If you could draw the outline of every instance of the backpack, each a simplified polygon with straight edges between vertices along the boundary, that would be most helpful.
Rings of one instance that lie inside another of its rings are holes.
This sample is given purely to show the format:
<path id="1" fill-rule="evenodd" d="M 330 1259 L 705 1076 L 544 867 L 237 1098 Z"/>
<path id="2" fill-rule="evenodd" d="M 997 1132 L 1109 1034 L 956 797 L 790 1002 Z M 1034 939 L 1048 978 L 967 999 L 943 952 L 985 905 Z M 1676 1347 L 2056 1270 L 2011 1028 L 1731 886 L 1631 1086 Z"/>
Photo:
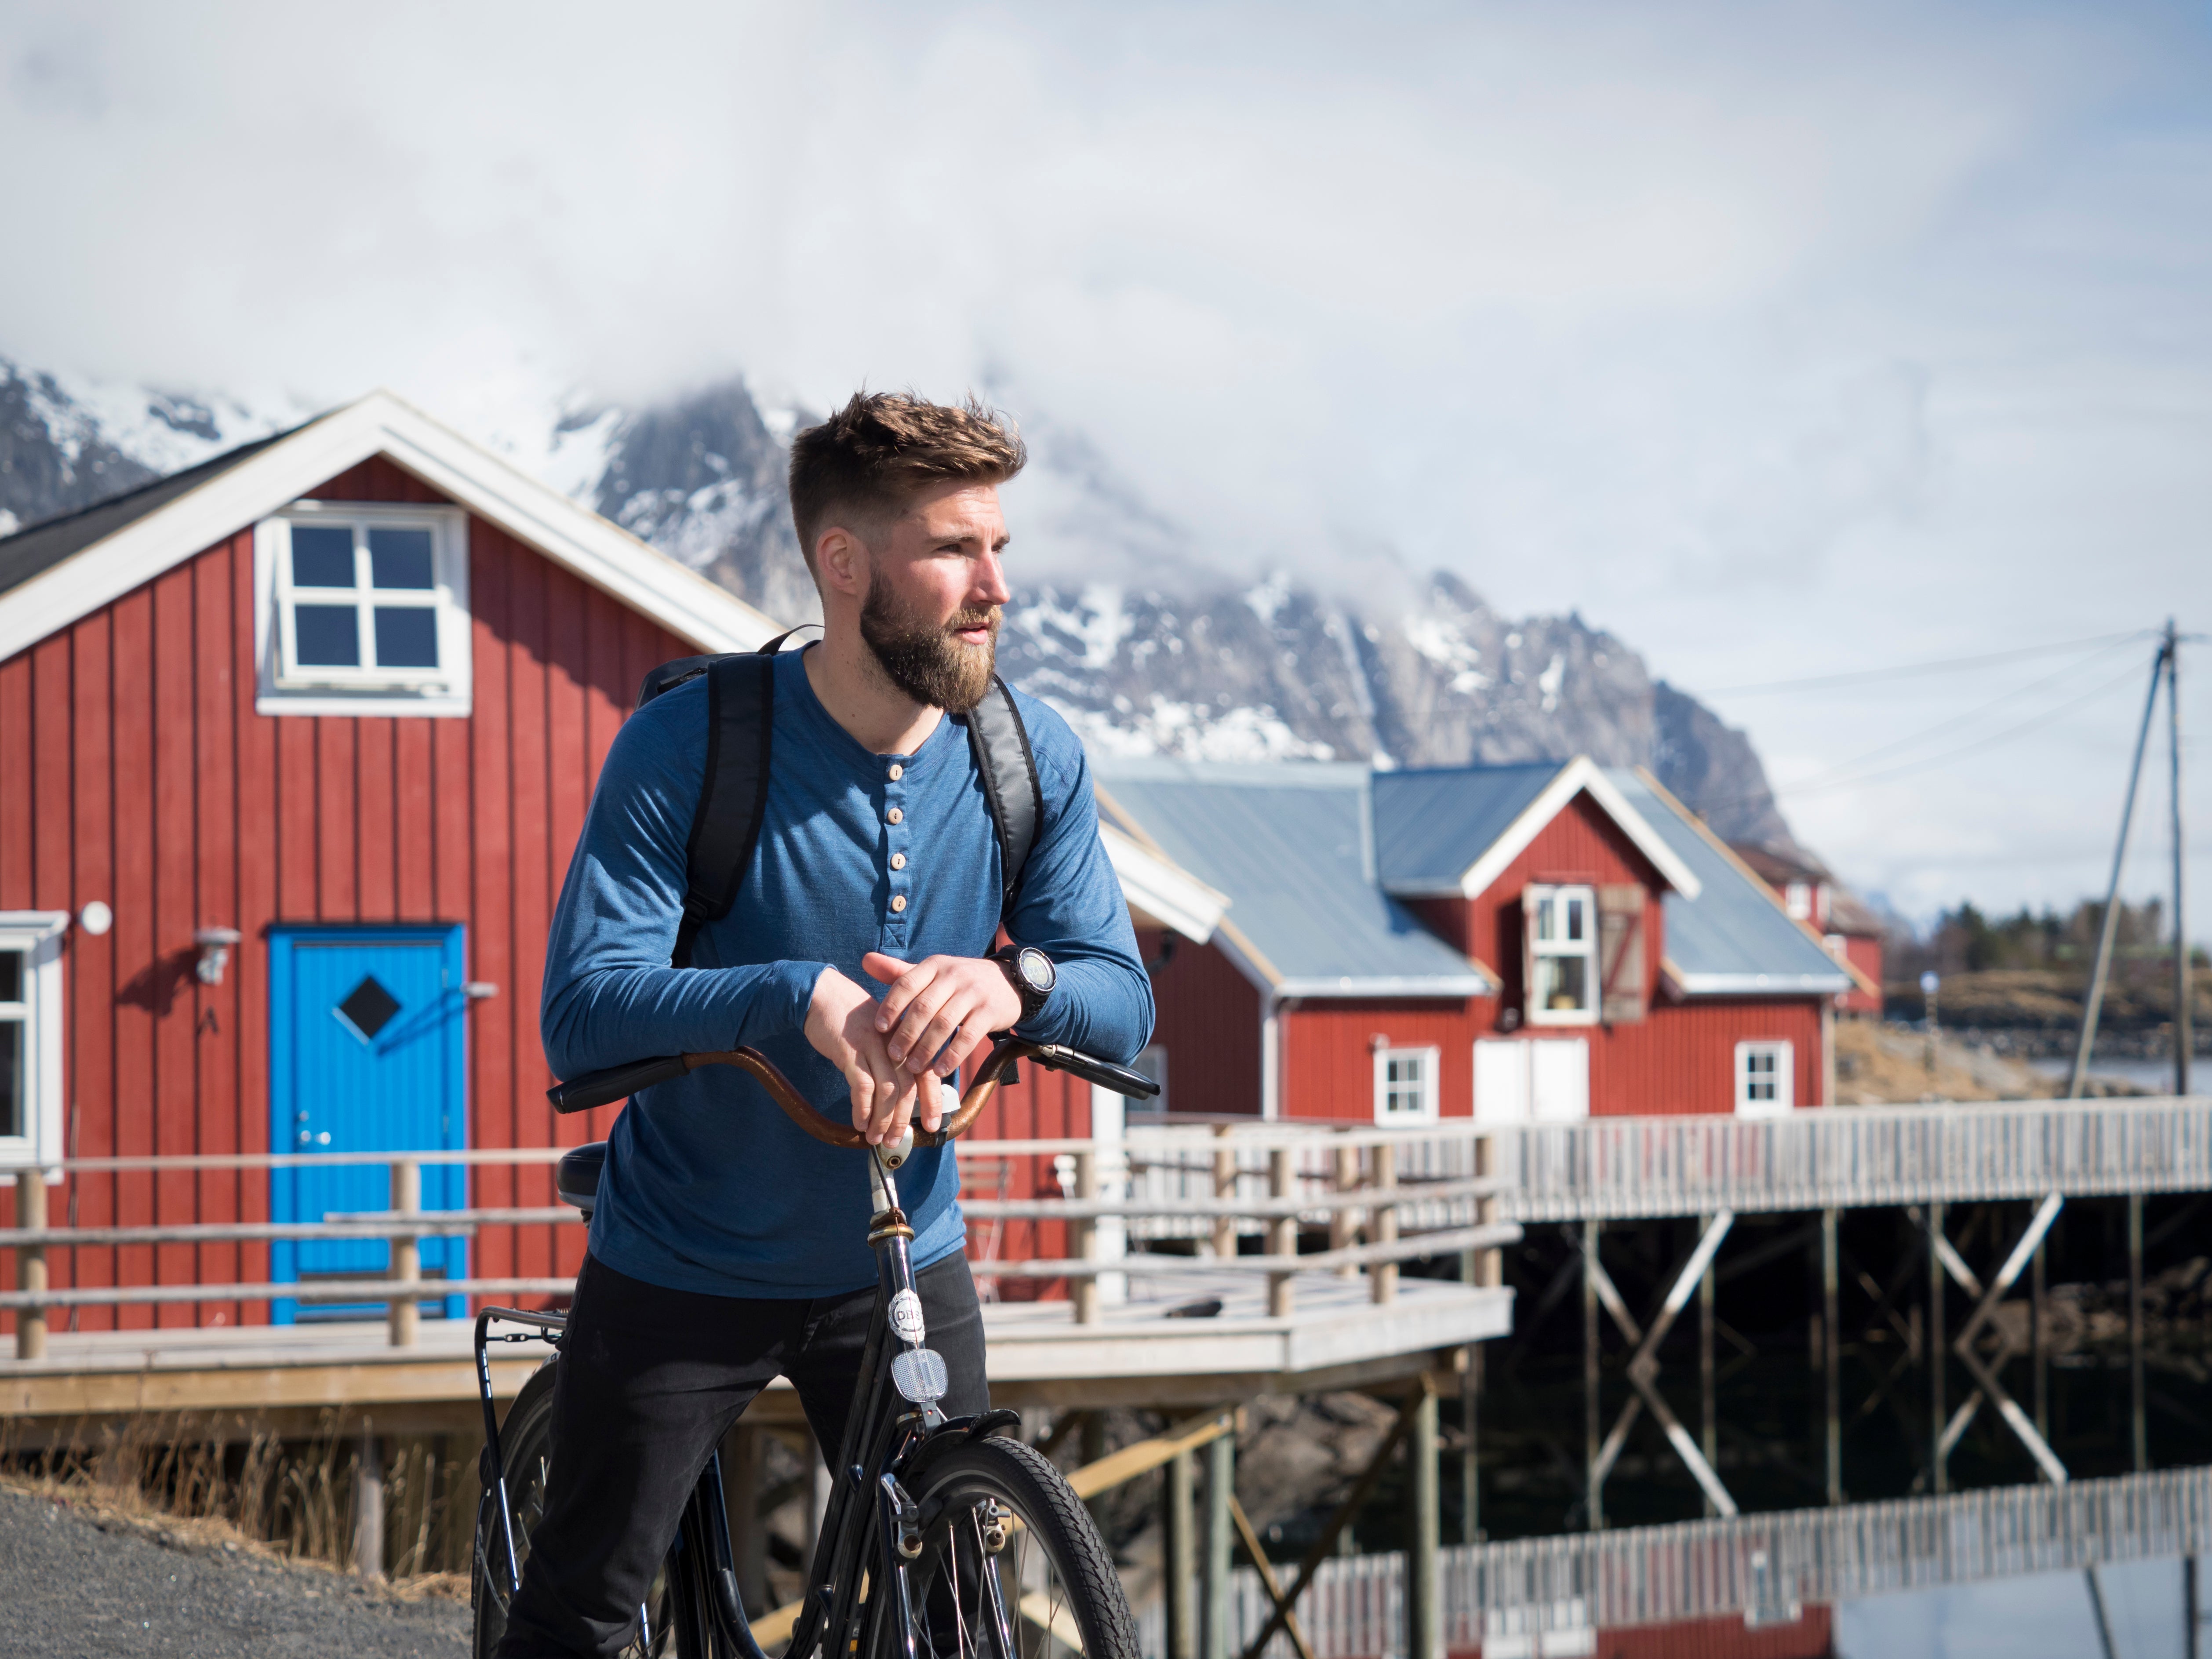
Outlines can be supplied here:
<path id="1" fill-rule="evenodd" d="M 708 683 L 708 743 L 704 777 L 687 845 L 687 893 L 670 965 L 688 969 L 697 932 L 705 922 L 725 918 L 734 904 L 764 818 L 772 740 L 775 656 L 793 629 L 751 653 L 695 656 L 670 660 L 647 673 L 635 707 L 702 675 Z M 1035 842 L 1042 816 L 1042 789 L 1027 732 L 1006 684 L 995 673 L 982 701 L 963 720 L 1002 856 L 1002 918 L 1012 910 L 1026 860 Z"/>

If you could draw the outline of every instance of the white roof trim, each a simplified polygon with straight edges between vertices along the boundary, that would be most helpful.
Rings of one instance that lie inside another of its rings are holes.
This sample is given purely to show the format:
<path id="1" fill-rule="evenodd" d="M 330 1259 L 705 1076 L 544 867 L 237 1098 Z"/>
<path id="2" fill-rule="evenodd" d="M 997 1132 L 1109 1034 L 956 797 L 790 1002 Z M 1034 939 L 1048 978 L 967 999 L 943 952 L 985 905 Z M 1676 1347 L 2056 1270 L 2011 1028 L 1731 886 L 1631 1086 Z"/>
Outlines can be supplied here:
<path id="1" fill-rule="evenodd" d="M 1685 898 L 1694 900 L 1702 890 L 1698 878 L 1587 756 L 1570 760 L 1496 841 L 1484 851 L 1461 877 L 1456 891 L 1471 899 L 1488 889 L 1536 836 L 1581 792 L 1587 791 L 1673 889 Z"/>
<path id="2" fill-rule="evenodd" d="M 1210 941 L 1231 902 L 1228 897 L 1109 823 L 1101 823 L 1101 840 L 1122 887 L 1127 903 L 1199 945 Z"/>
<path id="3" fill-rule="evenodd" d="M 778 623 L 685 567 L 382 390 L 310 423 L 0 596 L 0 660 L 6 659 L 307 495 L 326 480 L 379 453 L 589 583 L 705 652 L 751 649 L 781 629 Z"/>
<path id="4" fill-rule="evenodd" d="M 1499 988 L 1476 971 L 1462 975 L 1442 975 L 1432 976 L 1341 976 L 1331 978 L 1284 979 L 1272 988 L 1279 998 L 1480 997 L 1495 995 Z"/>
<path id="5" fill-rule="evenodd" d="M 1842 993 L 1853 989 L 1856 982 L 1850 975 L 1839 972 L 1832 975 L 1760 974 L 1695 974 L 1681 972 L 1669 965 L 1668 975 L 1682 993 L 1688 995 L 1801 994 L 1811 993 Z"/>

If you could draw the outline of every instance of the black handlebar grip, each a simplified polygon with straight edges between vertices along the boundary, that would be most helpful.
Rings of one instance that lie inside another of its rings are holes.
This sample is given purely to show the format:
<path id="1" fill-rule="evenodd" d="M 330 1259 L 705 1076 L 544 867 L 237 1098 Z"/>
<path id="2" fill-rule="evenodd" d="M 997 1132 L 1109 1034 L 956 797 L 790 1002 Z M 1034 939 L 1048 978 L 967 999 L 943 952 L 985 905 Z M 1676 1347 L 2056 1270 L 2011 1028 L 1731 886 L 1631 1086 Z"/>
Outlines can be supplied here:
<path id="1" fill-rule="evenodd" d="M 684 1074 L 687 1068 L 682 1055 L 672 1055 L 637 1061 L 589 1073 L 550 1088 L 546 1095 L 557 1113 L 565 1115 L 612 1103 L 647 1087 Z"/>
<path id="2" fill-rule="evenodd" d="M 1124 1095 L 1142 1098 L 1153 1098 L 1161 1092 L 1159 1084 L 1130 1067 L 1103 1060 L 1060 1045 L 1042 1045 L 1031 1056 L 1036 1062 L 1052 1069 L 1060 1070 Z"/>

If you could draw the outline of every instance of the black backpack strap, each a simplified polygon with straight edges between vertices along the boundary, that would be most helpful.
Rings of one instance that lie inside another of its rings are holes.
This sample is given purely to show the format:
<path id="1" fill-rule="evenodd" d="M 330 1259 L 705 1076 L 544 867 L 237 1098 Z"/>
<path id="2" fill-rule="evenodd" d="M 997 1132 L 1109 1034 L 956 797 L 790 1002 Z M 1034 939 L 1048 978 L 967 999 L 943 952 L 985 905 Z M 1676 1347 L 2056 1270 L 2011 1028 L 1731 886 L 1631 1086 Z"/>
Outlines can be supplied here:
<path id="1" fill-rule="evenodd" d="M 706 921 L 720 920 L 732 908 L 759 836 L 765 812 L 773 729 L 774 657 L 767 654 L 744 653 L 690 660 L 702 664 L 668 684 L 705 672 L 708 684 L 708 743 L 702 789 L 687 847 L 687 889 L 671 966 L 689 969 L 696 933 Z M 672 663 L 655 673 L 684 665 Z"/>
<path id="2" fill-rule="evenodd" d="M 1000 846 L 1003 873 L 1002 918 L 1012 913 L 1025 864 L 1040 831 L 1042 805 L 1042 790 L 1030 740 L 1011 692 L 996 674 L 981 702 L 966 717 L 968 732 Z"/>

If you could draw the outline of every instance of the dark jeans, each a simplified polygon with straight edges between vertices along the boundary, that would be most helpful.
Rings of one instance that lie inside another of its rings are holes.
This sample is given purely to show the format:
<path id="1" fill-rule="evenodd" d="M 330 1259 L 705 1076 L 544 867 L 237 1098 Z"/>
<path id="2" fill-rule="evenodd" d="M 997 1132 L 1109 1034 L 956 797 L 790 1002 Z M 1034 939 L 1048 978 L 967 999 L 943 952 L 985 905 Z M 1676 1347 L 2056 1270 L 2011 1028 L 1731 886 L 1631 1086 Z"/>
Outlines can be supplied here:
<path id="1" fill-rule="evenodd" d="M 837 1456 L 875 1303 L 874 1288 L 820 1299 L 731 1298 L 676 1291 L 633 1279 L 587 1256 L 579 1278 L 555 1383 L 550 1502 L 531 1537 L 530 1551 L 498 1659 L 615 1653 L 632 1637 L 641 1601 L 675 1534 L 684 1504 L 712 1451 L 754 1396 L 778 1374 L 791 1379 L 825 1458 Z M 915 1279 L 927 1323 L 927 1344 L 945 1358 L 951 1387 L 942 1409 L 953 1417 L 988 1408 L 981 1310 L 964 1255 L 955 1255 L 920 1271 Z"/>

